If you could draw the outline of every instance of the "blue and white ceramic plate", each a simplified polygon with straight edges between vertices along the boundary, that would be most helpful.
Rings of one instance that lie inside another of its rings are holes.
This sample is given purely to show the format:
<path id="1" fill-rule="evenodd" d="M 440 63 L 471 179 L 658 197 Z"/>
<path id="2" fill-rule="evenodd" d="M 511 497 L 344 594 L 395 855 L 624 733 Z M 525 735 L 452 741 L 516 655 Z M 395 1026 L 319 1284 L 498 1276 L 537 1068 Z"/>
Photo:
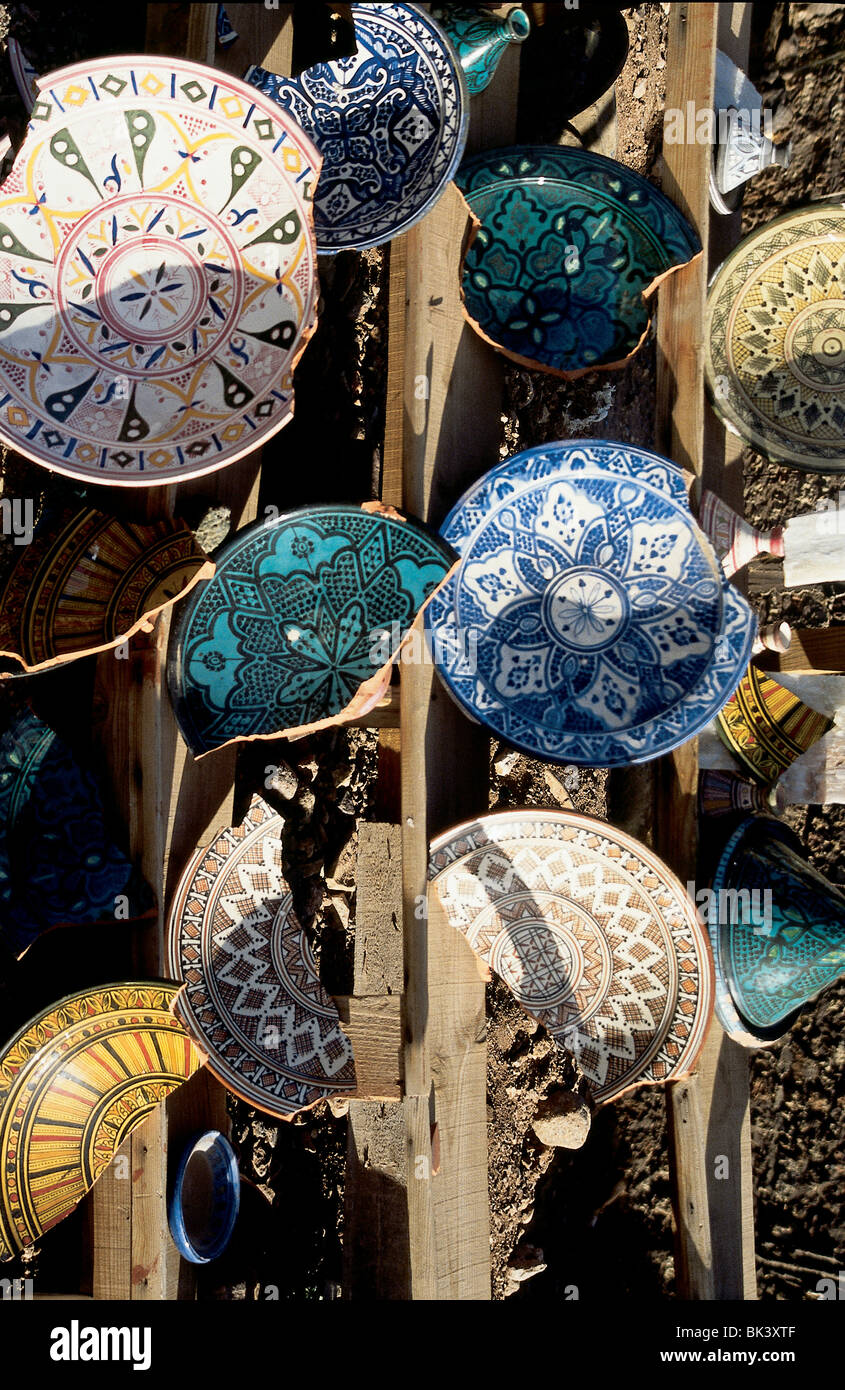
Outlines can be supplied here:
<path id="1" fill-rule="evenodd" d="M 462 69 L 450 41 L 435 20 L 414 5 L 372 3 L 352 5 L 358 54 L 309 68 L 292 80 L 253 66 L 248 69 L 244 79 L 271 97 L 310 135 L 324 160 L 314 206 L 317 252 L 328 254 L 350 249 L 359 251 L 388 241 L 421 220 L 444 192 L 462 157 L 468 130 L 468 94 Z"/>
<path id="2" fill-rule="evenodd" d="M 468 317 L 478 332 L 495 347 L 522 364 L 567 376 L 602 367 L 621 365 L 640 345 L 651 323 L 648 300 L 660 278 L 700 253 L 700 241 L 683 216 L 662 192 L 616 160 L 575 148 L 522 146 L 484 152 L 465 162 L 455 179 L 481 226 L 466 255 L 462 275 L 462 291 Z"/>
<path id="3" fill-rule="evenodd" d="M 529 450 L 503 462 L 468 491 L 448 516 L 440 532 L 463 558 L 426 610 L 426 625 L 436 664 L 450 691 L 470 715 L 517 748 L 547 760 L 598 766 L 618 766 L 650 760 L 686 742 L 707 725 L 735 689 L 747 665 L 757 624 L 750 608 L 722 575 L 713 549 L 692 518 L 680 468 L 656 454 L 617 443 L 574 440 Z"/>
<path id="4" fill-rule="evenodd" d="M 238 532 L 217 554 L 214 579 L 195 589 L 174 630 L 168 662 L 168 685 L 177 720 L 189 746 L 197 756 L 235 740 L 268 737 L 315 726 L 343 714 L 368 680 L 376 684 L 381 670 L 388 666 L 421 606 L 444 578 L 456 558 L 447 543 L 415 519 L 380 513 L 370 505 L 322 505 L 296 510 Z"/>

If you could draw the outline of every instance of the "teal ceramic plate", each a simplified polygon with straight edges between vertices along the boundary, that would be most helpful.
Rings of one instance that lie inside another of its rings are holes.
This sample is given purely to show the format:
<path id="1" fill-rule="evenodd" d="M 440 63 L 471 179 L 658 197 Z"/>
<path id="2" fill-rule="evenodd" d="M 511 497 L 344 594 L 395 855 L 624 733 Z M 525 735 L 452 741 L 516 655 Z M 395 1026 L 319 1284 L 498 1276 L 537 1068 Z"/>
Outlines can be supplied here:
<path id="1" fill-rule="evenodd" d="M 330 505 L 299 509 L 241 531 L 218 552 L 214 579 L 195 589 L 174 632 L 167 677 L 177 719 L 188 746 L 198 755 L 234 740 L 267 737 L 331 720 L 346 710 L 365 682 L 375 679 L 391 659 L 419 610 L 446 575 L 455 557 L 451 547 L 419 522 L 353 505 Z"/>
<path id="2" fill-rule="evenodd" d="M 620 364 L 637 349 L 649 328 L 650 312 L 646 301 L 664 275 L 693 258 L 701 249 L 698 237 L 680 213 L 660 191 L 627 167 L 603 156 L 567 147 L 517 147 L 486 152 L 466 162 L 455 179 L 481 226 L 464 259 L 462 289 L 467 315 L 480 335 L 518 363 L 565 376 Z"/>

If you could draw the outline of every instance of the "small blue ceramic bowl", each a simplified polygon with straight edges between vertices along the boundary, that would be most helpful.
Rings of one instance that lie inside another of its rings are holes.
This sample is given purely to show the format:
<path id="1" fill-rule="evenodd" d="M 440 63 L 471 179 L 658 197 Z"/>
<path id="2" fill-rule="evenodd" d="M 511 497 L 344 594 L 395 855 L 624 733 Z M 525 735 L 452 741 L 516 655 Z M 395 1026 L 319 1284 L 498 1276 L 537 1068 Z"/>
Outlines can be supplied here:
<path id="1" fill-rule="evenodd" d="M 187 1144 L 182 1154 L 168 1205 L 168 1216 L 171 1235 L 181 1255 L 192 1264 L 204 1264 L 216 1259 L 225 1249 L 231 1237 L 239 1209 L 240 1181 L 237 1160 L 233 1149 L 223 1134 L 215 1129 L 197 1133 Z"/>

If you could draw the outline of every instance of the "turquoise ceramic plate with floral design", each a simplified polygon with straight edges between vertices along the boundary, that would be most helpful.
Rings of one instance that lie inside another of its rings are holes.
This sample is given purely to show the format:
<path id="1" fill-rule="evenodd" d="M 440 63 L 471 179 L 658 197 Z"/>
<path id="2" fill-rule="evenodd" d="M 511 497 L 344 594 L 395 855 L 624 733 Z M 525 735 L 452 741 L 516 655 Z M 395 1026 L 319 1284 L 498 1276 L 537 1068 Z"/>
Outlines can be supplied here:
<path id="1" fill-rule="evenodd" d="M 416 520 L 378 511 L 378 504 L 307 507 L 242 530 L 218 553 L 214 578 L 196 590 L 173 635 L 167 678 L 175 713 L 186 742 L 199 755 L 234 740 L 268 737 L 332 720 L 345 712 L 366 681 L 373 681 L 391 659 L 422 605 L 446 576 L 455 557 L 449 545 Z"/>
<path id="2" fill-rule="evenodd" d="M 647 298 L 666 274 L 693 258 L 701 249 L 698 237 L 674 205 L 654 186 L 615 160 L 570 147 L 511 147 L 481 154 L 463 164 L 456 181 L 481 225 L 466 255 L 461 281 L 467 315 L 480 334 L 507 355 L 522 364 L 567 376 L 597 368 L 621 365 L 639 346 L 651 324 Z"/>

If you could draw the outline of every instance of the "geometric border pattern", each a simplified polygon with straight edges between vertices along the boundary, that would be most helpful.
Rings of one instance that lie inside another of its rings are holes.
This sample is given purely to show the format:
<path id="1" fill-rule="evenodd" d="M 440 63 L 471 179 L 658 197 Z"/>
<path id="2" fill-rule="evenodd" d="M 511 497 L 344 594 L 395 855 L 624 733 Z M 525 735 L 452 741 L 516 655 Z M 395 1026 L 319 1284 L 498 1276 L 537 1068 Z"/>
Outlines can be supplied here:
<path id="1" fill-rule="evenodd" d="M 0 1055 L 0 1151 L 3 1160 L 0 1187 L 0 1260 L 7 1260 L 69 1214 L 109 1164 L 122 1141 L 170 1093 L 202 1065 L 203 1059 L 169 1009 L 176 991 L 167 983 L 129 982 L 80 991 L 48 1007 L 6 1044 Z"/>
<path id="2" fill-rule="evenodd" d="M 485 961 L 507 960 L 510 968 L 504 979 L 524 1007 L 542 1022 L 558 1045 L 573 1054 L 590 1085 L 594 1102 L 601 1104 L 637 1086 L 678 1079 L 692 1070 L 712 1016 L 713 964 L 706 934 L 683 887 L 657 856 L 614 826 L 574 813 L 518 811 L 495 814 L 451 829 L 431 843 L 428 875 L 448 918 Z M 555 922 L 560 943 L 556 961 L 544 938 Z M 521 979 L 514 989 L 514 957 L 521 965 Z M 556 972 L 560 989 L 553 998 L 549 985 Z M 512 911 L 515 900 L 523 903 L 521 915 Z M 512 924 L 519 919 L 518 940 Z"/>

